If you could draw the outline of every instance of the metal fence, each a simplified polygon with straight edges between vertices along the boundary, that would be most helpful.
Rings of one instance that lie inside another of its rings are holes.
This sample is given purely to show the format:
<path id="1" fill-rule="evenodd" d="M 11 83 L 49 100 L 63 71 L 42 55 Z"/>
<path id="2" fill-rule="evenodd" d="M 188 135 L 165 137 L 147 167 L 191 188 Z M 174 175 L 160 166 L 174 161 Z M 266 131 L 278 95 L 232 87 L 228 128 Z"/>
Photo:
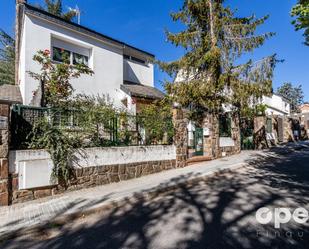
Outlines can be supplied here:
<path id="1" fill-rule="evenodd" d="M 160 121 L 162 125 L 160 126 L 159 135 L 157 128 L 151 125 L 151 121 L 145 122 L 149 118 L 154 120 L 154 123 L 159 121 L 157 117 L 145 117 L 138 115 L 135 116 L 126 114 L 107 115 L 100 118 L 100 122 L 95 122 L 86 118 L 85 112 L 79 110 L 50 108 L 35 107 L 20 105 L 14 105 L 12 110 L 11 121 L 11 145 L 12 149 L 27 149 L 31 140 L 31 133 L 36 122 L 44 118 L 52 126 L 74 135 L 83 136 L 85 147 L 102 146 L 102 147 L 113 146 L 153 145 L 172 144 L 174 132 L 173 125 L 171 117 L 167 117 Z"/>

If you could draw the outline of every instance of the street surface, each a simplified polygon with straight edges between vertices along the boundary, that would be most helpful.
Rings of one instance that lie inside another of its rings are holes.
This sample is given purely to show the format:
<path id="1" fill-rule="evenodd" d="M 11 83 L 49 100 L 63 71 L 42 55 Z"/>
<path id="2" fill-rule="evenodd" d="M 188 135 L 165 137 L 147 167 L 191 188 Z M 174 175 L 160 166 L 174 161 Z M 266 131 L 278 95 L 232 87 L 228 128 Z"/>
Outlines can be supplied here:
<path id="1" fill-rule="evenodd" d="M 172 180 L 180 183 L 177 188 L 159 194 L 150 199 L 129 200 L 114 208 L 87 216 L 60 222 L 49 222 L 35 229 L 18 231 L 10 240 L 0 242 L 0 249 L 17 248 L 34 249 L 66 249 L 77 248 L 90 249 L 103 248 L 110 249 L 117 248 L 140 249 L 144 248 L 159 249 L 178 249 L 193 248 L 222 249 L 231 248 L 235 249 L 248 248 L 260 249 L 265 248 L 309 248 L 309 220 L 304 224 L 299 224 L 292 220 L 281 225 L 280 229 L 274 227 L 273 221 L 267 224 L 261 224 L 255 219 L 256 212 L 260 207 L 277 208 L 289 208 L 292 212 L 297 208 L 301 207 L 309 211 L 309 146 L 288 147 L 272 149 L 265 155 L 247 161 L 248 165 L 230 172 L 222 173 L 183 183 L 186 176 L 178 177 Z"/>

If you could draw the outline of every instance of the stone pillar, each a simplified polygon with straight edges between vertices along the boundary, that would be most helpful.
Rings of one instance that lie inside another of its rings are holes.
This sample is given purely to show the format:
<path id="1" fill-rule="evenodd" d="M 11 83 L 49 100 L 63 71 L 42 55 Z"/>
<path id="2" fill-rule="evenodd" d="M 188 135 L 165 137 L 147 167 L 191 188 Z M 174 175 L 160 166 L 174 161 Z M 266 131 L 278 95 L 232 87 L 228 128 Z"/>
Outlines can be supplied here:
<path id="1" fill-rule="evenodd" d="M 266 117 L 264 116 L 257 116 L 255 117 L 254 118 L 254 144 L 256 149 L 261 149 L 269 147 L 266 139 Z"/>
<path id="2" fill-rule="evenodd" d="M 203 128 L 207 128 L 209 131 L 209 135 L 204 136 L 204 155 L 210 157 L 211 159 L 215 159 L 219 157 L 220 152 L 219 143 L 219 129 L 218 118 L 216 114 L 211 113 L 207 113 L 204 118 L 203 121 Z"/>
<path id="3" fill-rule="evenodd" d="M 8 126 L 9 118 L 10 106 L 7 104 L 1 104 L 0 102 L 0 206 L 7 206 L 9 203 L 9 166 L 8 162 L 9 148 L 9 124 Z"/>
<path id="4" fill-rule="evenodd" d="M 183 110 L 179 108 L 174 108 L 173 111 L 173 120 L 175 132 L 174 138 L 174 142 L 176 149 L 176 166 L 177 168 L 186 166 L 188 154 L 188 146 L 187 125 L 187 120 L 184 116 Z"/>
<path id="5" fill-rule="evenodd" d="M 219 115 L 217 114 L 211 114 L 212 130 L 211 134 L 212 138 L 212 153 L 213 159 L 219 158 L 221 155 L 220 146 L 220 142 L 219 125 Z"/>
<path id="6" fill-rule="evenodd" d="M 231 132 L 232 138 L 235 142 L 235 147 L 234 145 L 233 153 L 240 153 L 241 151 L 241 142 L 240 125 L 240 121 L 239 116 L 237 113 L 232 116 L 231 128 Z"/>
<path id="7" fill-rule="evenodd" d="M 292 131 L 290 118 L 286 116 L 285 116 L 283 121 L 284 133 L 284 142 L 286 143 L 292 141 L 294 141 L 293 131 Z"/>
<path id="8" fill-rule="evenodd" d="M 254 117 L 254 133 L 258 132 L 258 131 L 264 127 L 265 127 L 266 123 L 266 117 L 264 116 L 258 116 Z"/>
<path id="9" fill-rule="evenodd" d="M 208 113 L 204 118 L 203 121 L 203 128 L 206 129 L 206 130 L 208 134 L 204 134 L 203 142 L 204 148 L 204 156 L 210 157 L 213 158 L 212 143 L 212 119 L 211 114 Z"/>

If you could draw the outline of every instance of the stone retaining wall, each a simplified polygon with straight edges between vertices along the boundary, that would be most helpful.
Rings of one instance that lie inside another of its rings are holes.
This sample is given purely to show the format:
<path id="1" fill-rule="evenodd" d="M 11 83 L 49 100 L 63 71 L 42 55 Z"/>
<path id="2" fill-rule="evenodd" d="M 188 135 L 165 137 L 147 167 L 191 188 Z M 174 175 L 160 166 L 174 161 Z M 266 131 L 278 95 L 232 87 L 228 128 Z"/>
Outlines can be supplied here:
<path id="1" fill-rule="evenodd" d="M 8 124 L 10 107 L 8 104 L 4 104 L 0 103 L 0 206 L 3 206 L 8 205 L 9 201 L 9 172 L 8 167 L 9 135 L 9 122 Z"/>
<path id="2" fill-rule="evenodd" d="M 68 191 L 92 187 L 136 178 L 147 175 L 182 166 L 181 164 L 176 165 L 176 150 L 175 146 L 169 146 L 160 145 L 156 146 L 143 146 L 121 147 L 95 148 L 91 148 L 85 149 L 75 155 L 75 159 L 72 163 L 74 177 L 68 182 L 66 187 L 51 184 L 49 171 L 52 161 L 49 154 L 44 150 L 22 150 L 10 152 L 10 181 L 11 185 L 10 194 L 10 204 L 19 203 L 61 193 Z M 42 181 L 38 181 L 36 185 L 36 180 L 42 178 L 42 172 L 47 179 L 42 186 Z M 32 184 L 30 188 L 24 181 L 25 179 Z M 28 170 L 26 173 L 25 168 Z"/>
<path id="3" fill-rule="evenodd" d="M 13 204 L 32 200 L 57 194 L 67 191 L 75 190 L 97 186 L 131 179 L 171 169 L 176 168 L 176 160 L 167 160 L 163 161 L 152 161 L 135 163 L 115 165 L 100 166 L 79 168 L 75 169 L 75 178 L 69 182 L 67 188 L 59 186 L 42 187 L 40 188 L 24 190 L 19 190 L 18 181 L 18 174 L 12 174 L 12 192 L 11 203 Z"/>

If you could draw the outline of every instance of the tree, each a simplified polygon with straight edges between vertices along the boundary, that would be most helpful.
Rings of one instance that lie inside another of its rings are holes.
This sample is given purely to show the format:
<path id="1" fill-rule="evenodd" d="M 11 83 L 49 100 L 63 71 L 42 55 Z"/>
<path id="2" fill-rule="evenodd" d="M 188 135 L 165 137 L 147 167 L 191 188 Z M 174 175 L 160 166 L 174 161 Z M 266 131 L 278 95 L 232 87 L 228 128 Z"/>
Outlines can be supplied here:
<path id="1" fill-rule="evenodd" d="M 40 90 L 33 93 L 35 95 L 41 93 L 41 105 L 60 106 L 67 103 L 72 94 L 74 89 L 70 83 L 70 79 L 79 78 L 83 74 L 92 75 L 93 71 L 87 66 L 83 64 L 71 65 L 68 59 L 63 55 L 64 59 L 63 63 L 56 64 L 52 62 L 49 49 L 44 51 L 39 51 L 35 56 L 34 54 L 33 60 L 39 63 L 41 67 L 40 73 L 29 72 L 30 76 L 39 81 L 40 83 Z"/>
<path id="2" fill-rule="evenodd" d="M 282 86 L 277 89 L 277 93 L 282 96 L 289 100 L 291 105 L 291 111 L 296 112 L 298 111 L 298 106 L 304 103 L 304 94 L 301 85 L 297 86 L 294 87 L 291 83 L 284 83 Z"/>
<path id="3" fill-rule="evenodd" d="M 15 80 L 15 40 L 8 34 L 4 31 L 0 29 L 0 85 L 3 84 L 14 84 Z"/>
<path id="4" fill-rule="evenodd" d="M 178 60 L 168 63 L 160 63 L 162 69 L 174 77 L 182 78 L 181 82 L 174 83 L 166 82 L 166 89 L 174 101 L 185 107 L 193 107 L 194 110 L 199 109 L 208 110 L 214 112 L 220 112 L 223 104 L 230 104 L 234 107 L 236 111 L 245 114 L 252 104 L 255 101 L 263 95 L 271 93 L 273 70 L 276 62 L 275 55 L 264 58 L 256 63 L 251 60 L 244 64 L 237 64 L 236 62 L 245 52 L 251 52 L 256 48 L 262 46 L 267 39 L 274 35 L 274 33 L 268 33 L 257 35 L 255 33 L 256 29 L 268 19 L 268 15 L 259 19 L 254 16 L 244 17 L 236 17 L 234 11 L 229 7 L 224 7 L 224 0 L 185 0 L 183 5 L 179 12 L 171 14 L 173 21 L 181 21 L 187 29 L 175 34 L 167 31 L 167 39 L 176 46 L 182 46 L 185 50 L 185 55 Z"/>
<path id="5" fill-rule="evenodd" d="M 40 7 L 43 9 L 44 9 L 50 13 L 57 16 L 64 18 L 65 20 L 72 21 L 75 16 L 76 16 L 76 12 L 73 10 L 67 11 L 69 12 L 64 12 L 63 9 L 62 4 L 62 0 L 45 0 L 45 7 Z"/>
<path id="6" fill-rule="evenodd" d="M 297 31 L 300 30 L 304 29 L 305 45 L 309 46 L 309 0 L 299 0 L 297 4 L 293 7 L 291 13 L 292 17 L 295 17 L 296 19 L 292 21 L 292 23 L 295 27 Z"/>

